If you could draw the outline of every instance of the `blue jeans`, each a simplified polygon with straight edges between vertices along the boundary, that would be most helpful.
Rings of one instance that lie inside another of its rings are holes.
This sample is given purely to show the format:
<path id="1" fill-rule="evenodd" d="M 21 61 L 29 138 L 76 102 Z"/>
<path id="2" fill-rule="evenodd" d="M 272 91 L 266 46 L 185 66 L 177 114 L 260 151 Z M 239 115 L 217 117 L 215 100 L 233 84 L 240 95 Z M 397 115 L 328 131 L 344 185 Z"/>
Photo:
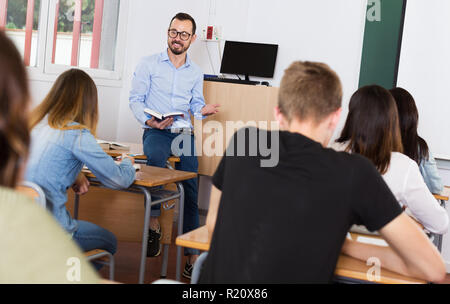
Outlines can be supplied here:
<path id="1" fill-rule="evenodd" d="M 95 249 L 103 249 L 114 255 L 117 249 L 117 239 L 113 233 L 95 224 L 81 220 L 77 220 L 78 224 L 78 229 L 74 232 L 73 236 L 73 240 L 80 246 L 83 251 L 89 251 Z M 98 270 L 103 266 L 94 261 L 93 263 L 95 268 Z"/>
<path id="2" fill-rule="evenodd" d="M 198 173 L 198 161 L 195 152 L 195 143 L 193 135 L 183 135 L 172 133 L 167 130 L 149 129 L 145 129 L 143 136 L 143 141 L 144 153 L 147 158 L 147 165 L 161 167 L 165 167 L 167 159 L 172 155 L 171 145 L 173 140 L 178 136 L 183 136 L 184 142 L 190 142 L 191 151 L 189 155 L 179 155 L 180 161 L 175 164 L 175 169 L 185 171 Z M 182 181 L 185 193 L 184 207 L 183 224 L 183 234 L 199 227 L 198 200 L 198 178 Z M 200 253 L 197 249 L 185 248 L 184 255 L 196 255 Z M 151 216 L 160 216 L 160 205 L 152 207 Z M 179 147 L 183 149 L 183 143 Z"/>

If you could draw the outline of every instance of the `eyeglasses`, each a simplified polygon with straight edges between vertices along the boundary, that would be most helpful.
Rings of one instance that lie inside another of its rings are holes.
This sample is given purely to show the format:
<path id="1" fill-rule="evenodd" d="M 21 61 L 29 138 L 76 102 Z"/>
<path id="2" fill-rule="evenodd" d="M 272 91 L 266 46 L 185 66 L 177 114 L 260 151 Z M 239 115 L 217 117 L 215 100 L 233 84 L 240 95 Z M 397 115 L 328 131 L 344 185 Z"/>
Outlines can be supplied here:
<path id="1" fill-rule="evenodd" d="M 184 31 L 183 32 L 179 32 L 173 29 L 169 29 L 168 32 L 169 37 L 174 39 L 175 38 L 179 35 L 181 40 L 186 41 L 189 39 L 192 34 L 188 33 Z"/>

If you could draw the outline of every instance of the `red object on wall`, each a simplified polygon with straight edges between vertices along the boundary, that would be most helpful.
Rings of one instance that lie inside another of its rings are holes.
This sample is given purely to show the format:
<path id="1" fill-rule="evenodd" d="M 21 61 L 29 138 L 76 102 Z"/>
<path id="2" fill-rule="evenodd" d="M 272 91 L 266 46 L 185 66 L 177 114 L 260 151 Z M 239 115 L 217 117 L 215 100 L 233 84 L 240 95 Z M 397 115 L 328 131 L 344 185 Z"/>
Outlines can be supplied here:
<path id="1" fill-rule="evenodd" d="M 207 34 L 206 39 L 211 40 L 213 37 L 213 26 L 208 26 L 207 29 Z"/>
<path id="2" fill-rule="evenodd" d="M 32 38 L 33 25 L 34 9 L 34 5 L 35 1 L 33 0 L 28 0 L 27 9 L 26 21 L 25 38 L 24 58 L 24 62 L 26 66 L 30 65 L 31 50 Z"/>
<path id="3" fill-rule="evenodd" d="M 6 24 L 7 16 L 8 0 L 0 0 L 0 29 L 1 29 L 5 28 Z"/>

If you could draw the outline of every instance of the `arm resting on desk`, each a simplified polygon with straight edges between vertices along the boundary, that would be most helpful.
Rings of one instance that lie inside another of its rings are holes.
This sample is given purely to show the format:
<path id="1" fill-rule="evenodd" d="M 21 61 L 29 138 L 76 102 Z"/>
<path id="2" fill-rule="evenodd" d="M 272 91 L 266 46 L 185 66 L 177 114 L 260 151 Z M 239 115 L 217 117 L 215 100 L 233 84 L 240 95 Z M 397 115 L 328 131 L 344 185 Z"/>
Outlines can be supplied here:
<path id="1" fill-rule="evenodd" d="M 217 217 L 221 196 L 221 191 L 218 189 L 213 185 L 212 185 L 209 208 L 206 220 L 206 224 L 209 234 L 209 236 L 212 236 L 214 229 Z"/>
<path id="2" fill-rule="evenodd" d="M 381 235 L 388 243 L 390 247 L 384 247 L 373 245 L 358 243 L 350 240 L 346 240 L 342 249 L 343 253 L 366 262 L 371 257 L 375 257 L 379 259 L 383 268 L 394 271 L 407 276 L 426 280 L 432 282 L 440 282 L 445 278 L 446 272 L 444 263 L 438 251 L 416 224 L 404 213 L 379 230 Z"/>

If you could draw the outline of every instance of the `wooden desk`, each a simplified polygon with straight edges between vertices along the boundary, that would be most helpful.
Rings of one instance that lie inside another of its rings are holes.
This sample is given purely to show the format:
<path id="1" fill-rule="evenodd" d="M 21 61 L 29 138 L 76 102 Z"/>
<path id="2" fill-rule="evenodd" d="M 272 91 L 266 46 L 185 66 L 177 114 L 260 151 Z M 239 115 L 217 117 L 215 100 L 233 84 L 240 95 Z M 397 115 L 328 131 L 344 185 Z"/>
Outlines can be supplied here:
<path id="1" fill-rule="evenodd" d="M 128 189 L 113 189 L 120 191 L 144 194 L 145 200 L 145 208 L 144 225 L 142 239 L 142 246 L 139 276 L 139 284 L 144 283 L 148 233 L 152 205 L 161 204 L 170 200 L 179 199 L 179 207 L 180 213 L 178 219 L 178 235 L 182 235 L 183 223 L 184 199 L 184 190 L 181 182 L 196 177 L 197 173 L 174 170 L 163 168 L 147 166 L 143 166 L 139 172 L 137 172 L 135 181 Z M 83 171 L 91 183 L 91 186 L 104 187 L 90 171 Z M 181 249 L 179 246 L 177 249 L 176 276 L 176 280 L 180 280 L 181 260 Z M 176 183 L 178 191 L 172 191 L 162 190 L 159 186 Z M 165 254 L 163 262 L 163 268 L 167 269 L 167 261 L 168 255 Z M 75 210 L 78 210 L 79 196 L 76 194 L 75 203 Z M 163 198 L 153 201 L 151 197 L 155 194 Z M 75 212 L 74 218 L 77 218 L 77 212 Z"/>
<path id="2" fill-rule="evenodd" d="M 335 281 L 342 283 L 369 283 L 367 275 L 369 272 L 372 265 L 367 265 L 363 261 L 341 254 L 338 260 L 335 271 Z M 385 284 L 425 284 L 426 282 L 422 280 L 406 277 L 402 275 L 381 268 L 380 273 L 380 280 L 372 283 Z"/>
<path id="3" fill-rule="evenodd" d="M 365 263 L 357 259 L 341 254 L 338 260 L 335 272 L 335 279 L 337 282 L 348 283 L 369 283 L 367 276 L 368 272 L 372 266 Z M 202 226 L 192 231 L 176 237 L 176 245 L 191 248 L 208 251 L 210 246 L 210 237 L 206 226 Z M 381 268 L 380 275 L 380 281 L 373 283 L 388 284 L 422 284 L 426 283 L 425 281 L 407 277 Z M 373 236 L 362 235 L 352 233 L 352 238 L 360 236 L 371 237 Z M 379 238 L 377 235 L 372 237 Z"/>
<path id="4" fill-rule="evenodd" d="M 136 163 L 146 164 L 147 158 L 143 153 L 143 144 L 127 143 L 122 143 L 125 145 L 129 146 L 131 150 L 127 151 L 118 150 L 110 149 L 104 149 L 105 152 L 109 155 L 113 157 L 118 157 L 122 155 L 123 153 L 128 154 L 135 154 L 135 159 Z M 172 163 L 179 162 L 180 162 L 180 158 L 175 156 L 172 156 L 167 160 Z"/>
<path id="5" fill-rule="evenodd" d="M 444 201 L 444 202 L 449 200 L 450 194 L 450 187 L 445 185 L 443 191 L 439 194 L 433 194 L 434 197 L 439 200 Z"/>
<path id="6" fill-rule="evenodd" d="M 196 249 L 204 251 L 208 251 L 210 246 L 210 240 L 209 233 L 207 229 L 206 225 L 198 228 L 187 233 L 180 235 L 176 238 L 176 245 L 179 246 Z"/>
<path id="7" fill-rule="evenodd" d="M 227 123 L 232 122 L 241 122 L 244 124 L 248 122 L 254 122 L 257 124 L 260 122 L 266 122 L 269 129 L 274 118 L 273 109 L 277 105 L 278 97 L 278 87 L 257 86 L 240 84 L 205 81 L 203 91 L 206 104 L 220 104 L 219 113 L 206 118 L 201 123 L 203 126 L 212 121 L 220 123 L 224 135 L 222 141 L 223 149 L 219 152 L 223 152 L 226 148 L 232 135 L 227 132 Z M 199 166 L 198 173 L 203 175 L 212 176 L 214 173 L 222 157 L 216 155 L 208 156 L 204 153 L 198 157 Z M 194 121 L 194 131 L 196 139 L 196 147 L 197 151 L 203 151 L 200 150 L 205 142 L 213 134 L 209 133 L 203 133 L 201 129 L 196 126 L 200 121 Z"/>

